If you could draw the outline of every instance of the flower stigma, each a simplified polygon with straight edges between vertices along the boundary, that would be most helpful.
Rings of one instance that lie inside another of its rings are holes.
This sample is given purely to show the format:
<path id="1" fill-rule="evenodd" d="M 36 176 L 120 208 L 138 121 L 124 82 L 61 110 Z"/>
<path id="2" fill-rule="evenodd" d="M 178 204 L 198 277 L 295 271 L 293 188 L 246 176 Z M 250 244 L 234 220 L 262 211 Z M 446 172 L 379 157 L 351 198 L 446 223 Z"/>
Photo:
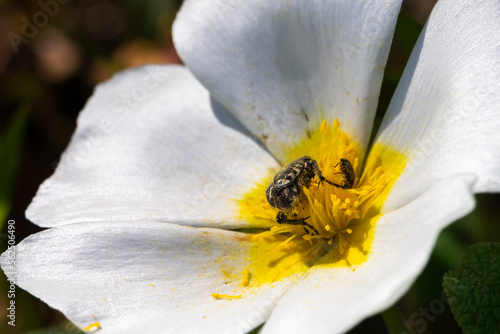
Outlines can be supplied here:
<path id="1" fill-rule="evenodd" d="M 265 195 L 266 189 L 278 171 L 270 171 L 269 175 L 239 200 L 241 218 L 262 226 L 262 220 L 272 221 L 271 229 L 257 231 L 253 237 L 254 245 L 249 255 L 250 261 L 249 269 L 252 279 L 247 284 L 269 283 L 294 274 L 300 274 L 308 270 L 312 265 L 352 267 L 362 263 L 368 259 L 376 222 L 380 216 L 380 210 L 391 188 L 401 173 L 406 163 L 406 156 L 380 144 L 373 146 L 363 169 L 362 165 L 363 157 L 359 148 L 341 129 L 340 122 L 336 119 L 330 128 L 324 119 L 320 128 L 297 146 L 286 153 L 289 162 L 304 156 L 309 156 L 316 161 L 324 178 L 338 185 L 342 185 L 345 181 L 340 162 L 343 158 L 349 161 L 355 173 L 353 187 L 347 189 L 324 182 L 319 182 L 318 174 L 312 178 L 309 185 L 303 187 L 300 199 L 286 214 L 297 221 L 278 223 L 275 218 L 279 210 L 269 204 Z"/>

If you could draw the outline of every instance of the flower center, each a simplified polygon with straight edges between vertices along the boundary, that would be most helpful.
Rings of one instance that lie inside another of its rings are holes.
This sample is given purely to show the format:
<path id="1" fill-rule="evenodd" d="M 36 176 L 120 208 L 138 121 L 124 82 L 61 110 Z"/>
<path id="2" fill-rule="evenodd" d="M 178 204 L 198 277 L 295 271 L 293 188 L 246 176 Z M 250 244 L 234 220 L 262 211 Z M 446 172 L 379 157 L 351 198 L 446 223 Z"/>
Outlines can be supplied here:
<path id="1" fill-rule="evenodd" d="M 279 210 L 272 207 L 267 201 L 264 194 L 266 187 L 277 172 L 271 173 L 268 179 L 249 193 L 240 202 L 242 215 L 248 220 L 253 221 L 267 219 L 276 222 L 270 229 L 256 234 L 253 238 L 256 243 L 267 243 L 267 246 L 259 245 L 251 256 L 253 264 L 253 271 L 262 271 L 262 275 L 273 280 L 281 277 L 299 264 L 302 272 L 312 265 L 343 265 L 350 266 L 361 263 L 367 259 L 374 231 L 374 224 L 390 188 L 401 172 L 405 161 L 400 155 L 386 148 L 374 146 L 361 175 L 361 158 L 358 148 L 340 128 L 340 123 L 336 119 L 331 129 L 324 120 L 319 130 L 288 154 L 291 161 L 306 155 L 315 160 L 321 172 L 326 179 L 338 185 L 345 185 L 347 180 L 345 171 L 342 167 L 341 159 L 347 160 L 355 171 L 353 187 L 347 189 L 324 182 L 320 183 L 317 175 L 311 180 L 309 185 L 303 187 L 298 203 L 285 213 L 289 220 L 277 223 L 275 217 Z M 266 267 L 266 259 L 273 253 L 278 259 L 270 261 L 275 265 Z M 278 273 L 270 274 L 278 263 Z M 396 165 L 387 161 L 399 161 Z"/>

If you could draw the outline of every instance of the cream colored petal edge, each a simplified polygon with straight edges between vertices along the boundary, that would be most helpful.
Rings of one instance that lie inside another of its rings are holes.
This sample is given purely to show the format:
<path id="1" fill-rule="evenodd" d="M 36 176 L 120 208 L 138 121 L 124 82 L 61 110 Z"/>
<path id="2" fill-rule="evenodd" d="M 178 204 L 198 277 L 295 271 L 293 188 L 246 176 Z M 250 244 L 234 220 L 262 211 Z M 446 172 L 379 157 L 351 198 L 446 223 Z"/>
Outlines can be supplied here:
<path id="1" fill-rule="evenodd" d="M 429 19 L 412 54 L 380 130 L 375 144 L 387 145 L 405 153 L 409 158 L 405 169 L 390 193 L 383 210 L 387 212 L 406 204 L 430 187 L 445 178 L 463 173 L 472 173 L 478 176 L 473 192 L 495 192 L 500 190 L 500 3 L 495 0 L 468 1 L 440 0 Z"/>
<path id="2" fill-rule="evenodd" d="M 16 284 L 61 312 L 80 328 L 100 327 L 99 333 L 105 334 L 168 333 L 246 333 L 266 320 L 276 303 L 292 282 L 292 278 L 256 288 L 240 286 L 247 261 L 248 252 L 253 243 L 249 235 L 216 229 L 196 228 L 157 222 L 138 222 L 132 226 L 129 222 L 109 222 L 105 224 L 86 223 L 56 227 L 30 236 L 14 248 L 16 259 L 14 270 L 8 267 L 9 253 L 5 252 L 1 258 L 2 268 L 9 279 L 13 270 L 18 272 L 13 276 Z M 236 296 L 241 295 L 241 299 L 214 299 L 214 293 Z"/>
<path id="3" fill-rule="evenodd" d="M 54 174 L 42 184 L 27 211 L 27 217 L 40 226 L 49 227 L 65 224 L 94 221 L 130 221 L 141 220 L 162 221 L 195 226 L 215 226 L 225 228 L 249 227 L 248 223 L 240 218 L 237 200 L 269 174 L 269 169 L 279 167 L 272 156 L 262 149 L 239 122 L 219 104 L 211 99 L 208 93 L 186 68 L 179 66 L 148 66 L 123 72 L 97 87 L 78 119 L 77 129 Z"/>
<path id="4" fill-rule="evenodd" d="M 441 228 L 471 211 L 475 204 L 472 194 L 473 175 L 463 175 L 451 179 L 444 180 L 404 207 L 384 215 L 377 222 L 374 239 L 367 262 L 360 265 L 349 267 L 327 267 L 315 266 L 310 269 L 306 277 L 282 298 L 263 329 L 262 334 L 282 332 L 291 334 L 308 332 L 322 334 L 344 333 L 365 318 L 380 312 L 393 304 L 407 291 L 426 264 Z"/>
<path id="5" fill-rule="evenodd" d="M 263 142 L 278 160 L 286 160 L 286 150 L 296 145 L 319 127 L 324 118 L 330 125 L 337 117 L 347 134 L 365 150 L 370 136 L 384 70 L 401 1 L 397 0 L 375 1 L 358 0 L 264 1 L 260 0 L 242 1 L 217 1 L 190 0 L 185 2 L 175 21 L 173 33 L 176 47 L 182 59 L 199 80 L 208 88 L 215 98 L 225 106 L 254 134 Z"/>

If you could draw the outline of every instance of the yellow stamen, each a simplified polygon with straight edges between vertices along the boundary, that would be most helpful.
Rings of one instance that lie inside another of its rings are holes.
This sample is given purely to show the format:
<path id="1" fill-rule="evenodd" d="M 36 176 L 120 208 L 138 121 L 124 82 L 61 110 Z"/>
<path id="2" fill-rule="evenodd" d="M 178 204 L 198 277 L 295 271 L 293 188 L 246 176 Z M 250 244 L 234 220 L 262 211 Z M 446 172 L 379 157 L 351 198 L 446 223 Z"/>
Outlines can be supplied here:
<path id="1" fill-rule="evenodd" d="M 276 224 L 275 219 L 278 210 L 270 206 L 265 197 L 265 190 L 277 171 L 270 171 L 269 176 L 261 183 L 239 200 L 242 218 L 260 227 L 270 225 L 269 229 L 255 235 L 252 239 L 255 244 L 250 254 L 250 262 L 249 271 L 252 276 L 252 284 L 270 282 L 292 274 L 305 272 L 311 265 L 332 266 L 352 266 L 364 262 L 368 257 L 379 212 L 392 186 L 403 170 L 406 160 L 405 156 L 389 148 L 379 145 L 372 148 L 363 171 L 361 167 L 363 158 L 358 147 L 340 128 L 340 124 L 336 119 L 331 129 L 324 120 L 320 128 L 301 144 L 287 153 L 291 161 L 306 155 L 317 161 L 319 168 L 326 179 L 340 185 L 344 184 L 344 175 L 340 168 L 340 159 L 347 159 L 351 164 L 355 173 L 354 186 L 350 189 L 343 189 L 326 183 L 318 184 L 319 180 L 315 176 L 308 187 L 303 187 L 303 196 L 299 204 L 286 214 L 302 218 L 309 217 L 304 221 L 308 225 L 294 224 Z"/>

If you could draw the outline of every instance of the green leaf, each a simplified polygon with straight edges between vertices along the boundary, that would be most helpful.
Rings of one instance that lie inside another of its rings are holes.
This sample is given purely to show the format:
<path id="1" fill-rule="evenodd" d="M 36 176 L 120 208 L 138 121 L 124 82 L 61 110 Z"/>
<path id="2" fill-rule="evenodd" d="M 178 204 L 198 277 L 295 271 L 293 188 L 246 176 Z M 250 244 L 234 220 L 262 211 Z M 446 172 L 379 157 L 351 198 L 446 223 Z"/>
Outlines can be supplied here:
<path id="1" fill-rule="evenodd" d="M 404 321 L 400 312 L 394 304 L 393 306 L 387 309 L 381 313 L 387 328 L 388 334 L 405 333 L 410 333 L 410 329 L 406 326 Z"/>
<path id="2" fill-rule="evenodd" d="M 248 332 L 248 334 L 258 334 L 264 325 L 265 324 L 263 324 L 259 326 L 252 330 L 253 331 Z"/>
<path id="3" fill-rule="evenodd" d="M 500 333 L 500 243 L 482 243 L 471 246 L 465 254 L 460 265 L 456 268 L 445 275 L 443 281 L 443 286 L 449 300 L 452 311 L 465 334 L 488 333 Z"/>
<path id="4" fill-rule="evenodd" d="M 23 104 L 7 128 L 5 137 L 0 142 L 0 227 L 0 231 L 10 211 L 12 189 L 19 164 L 22 151 L 24 136 L 26 122 L 28 111 L 27 104 Z"/>

